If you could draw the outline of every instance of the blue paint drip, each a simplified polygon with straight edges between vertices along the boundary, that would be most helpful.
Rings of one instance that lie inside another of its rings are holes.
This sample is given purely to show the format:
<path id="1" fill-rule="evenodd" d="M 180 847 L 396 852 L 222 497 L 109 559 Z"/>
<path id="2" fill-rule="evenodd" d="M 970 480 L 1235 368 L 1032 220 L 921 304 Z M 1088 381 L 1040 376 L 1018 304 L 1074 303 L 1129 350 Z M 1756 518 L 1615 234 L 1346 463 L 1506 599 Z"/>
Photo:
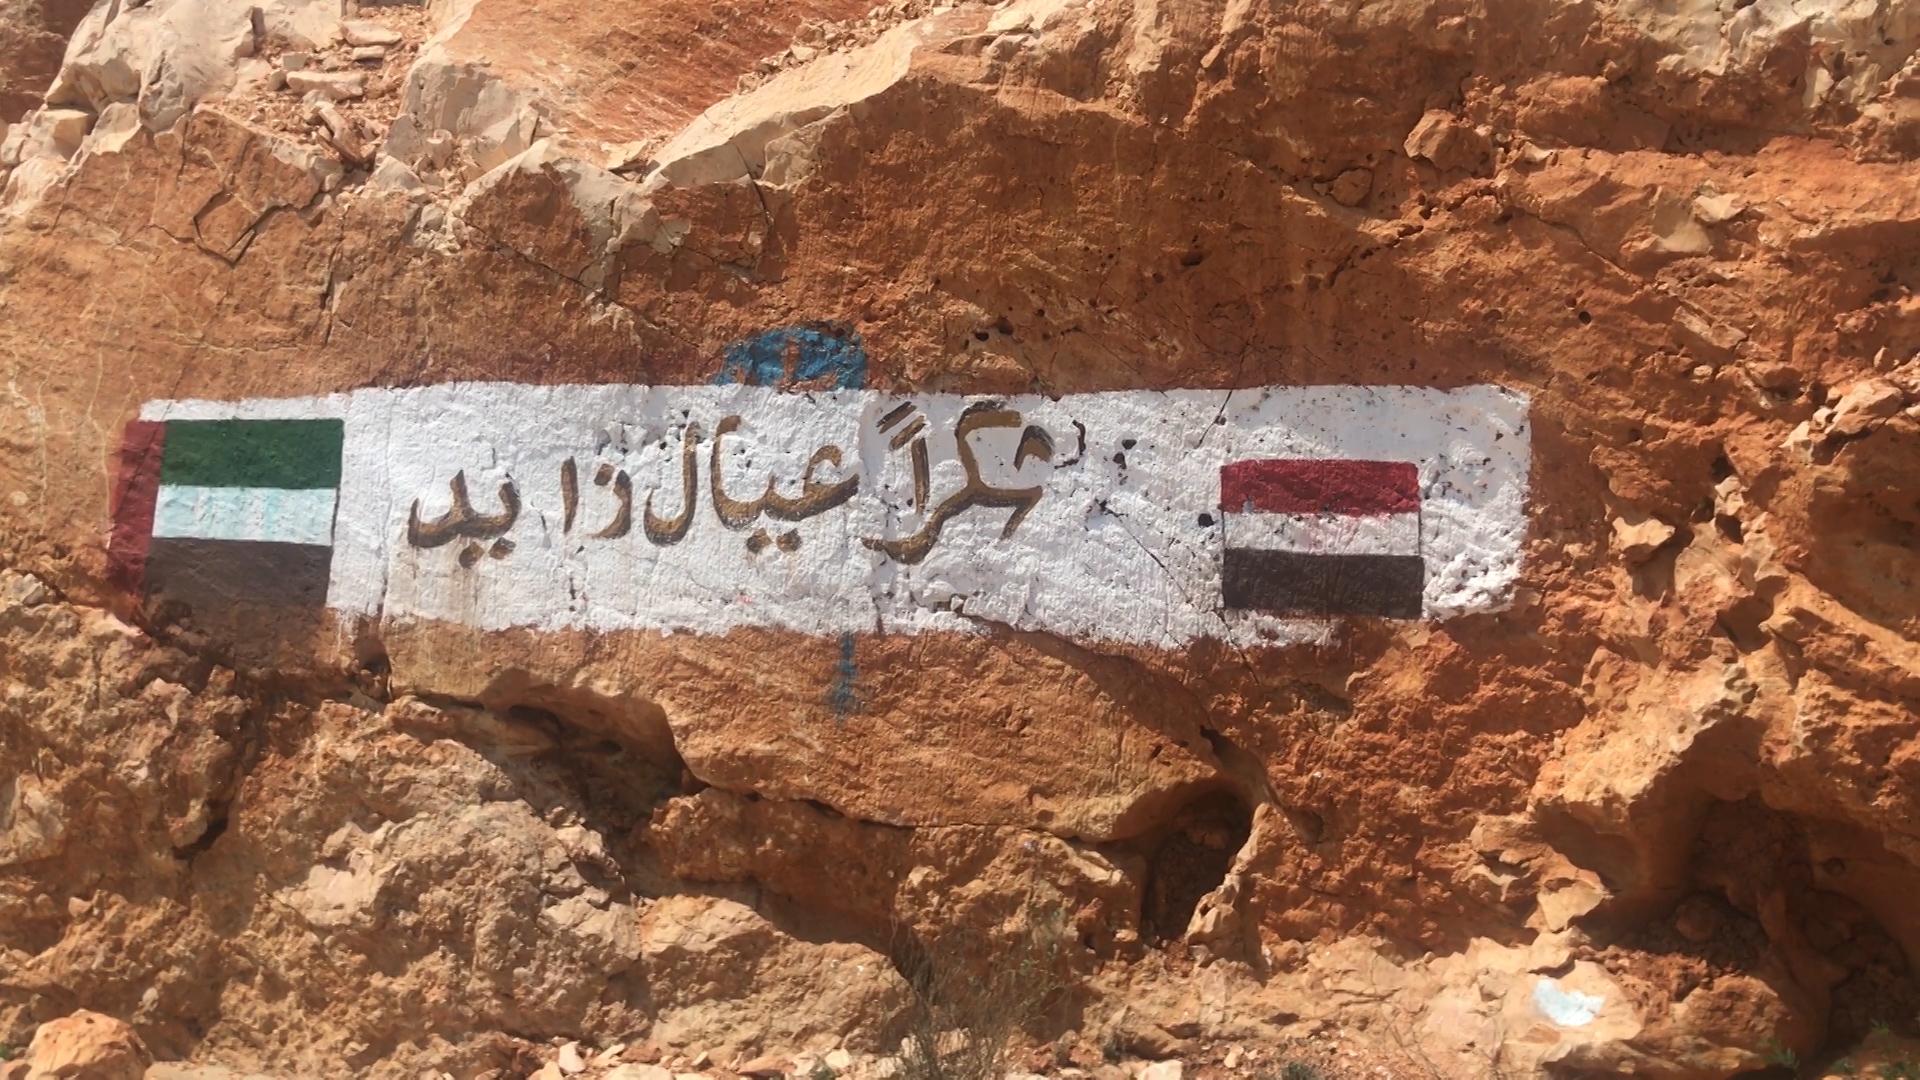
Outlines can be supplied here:
<path id="1" fill-rule="evenodd" d="M 851 633 L 844 633 L 840 641 L 840 658 L 836 668 L 836 673 L 828 695 L 828 702 L 838 718 L 842 720 L 860 710 L 861 704 L 856 690 L 857 668 L 855 661 L 855 636 Z"/>
<path id="2" fill-rule="evenodd" d="M 738 384 L 781 387 L 827 379 L 833 389 L 856 389 L 865 386 L 868 359 L 858 333 L 843 325 L 820 323 L 768 330 L 728 346 L 714 385 Z"/>

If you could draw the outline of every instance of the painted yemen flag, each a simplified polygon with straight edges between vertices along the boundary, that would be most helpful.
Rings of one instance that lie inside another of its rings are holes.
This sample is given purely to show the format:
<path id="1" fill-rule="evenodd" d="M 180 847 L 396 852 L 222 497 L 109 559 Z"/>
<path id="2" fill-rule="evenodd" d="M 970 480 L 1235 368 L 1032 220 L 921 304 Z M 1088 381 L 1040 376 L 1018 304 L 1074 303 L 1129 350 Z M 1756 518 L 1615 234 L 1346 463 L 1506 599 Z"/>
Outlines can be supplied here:
<path id="1" fill-rule="evenodd" d="M 1221 467 L 1221 505 L 1224 521 L 1223 601 L 1226 607 L 1296 615 L 1365 615 L 1415 619 L 1422 614 L 1425 572 L 1420 547 L 1420 488 L 1413 462 L 1350 460 L 1265 459 L 1231 462 Z"/>
<path id="2" fill-rule="evenodd" d="M 136 421 L 128 425 L 121 448 L 110 551 L 116 577 L 129 588 L 191 601 L 218 600 L 318 608 L 326 603 L 337 492 L 340 484 L 343 423 L 338 419 L 286 420 Z"/>

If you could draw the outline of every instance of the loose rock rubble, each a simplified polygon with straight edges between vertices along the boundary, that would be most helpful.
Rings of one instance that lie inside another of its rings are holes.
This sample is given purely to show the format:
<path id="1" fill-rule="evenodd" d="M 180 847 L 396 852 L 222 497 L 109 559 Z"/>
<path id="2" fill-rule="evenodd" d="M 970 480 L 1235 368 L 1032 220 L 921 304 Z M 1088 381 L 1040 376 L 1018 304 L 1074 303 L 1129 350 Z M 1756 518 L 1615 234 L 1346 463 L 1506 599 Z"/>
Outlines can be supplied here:
<path id="1" fill-rule="evenodd" d="M 81 1011 L 39 1026 L 23 1059 L 0 1067 L 0 1076 L 10 1068 L 27 1080 L 142 1080 L 153 1059 L 134 1029 L 123 1022 L 97 1013 Z"/>

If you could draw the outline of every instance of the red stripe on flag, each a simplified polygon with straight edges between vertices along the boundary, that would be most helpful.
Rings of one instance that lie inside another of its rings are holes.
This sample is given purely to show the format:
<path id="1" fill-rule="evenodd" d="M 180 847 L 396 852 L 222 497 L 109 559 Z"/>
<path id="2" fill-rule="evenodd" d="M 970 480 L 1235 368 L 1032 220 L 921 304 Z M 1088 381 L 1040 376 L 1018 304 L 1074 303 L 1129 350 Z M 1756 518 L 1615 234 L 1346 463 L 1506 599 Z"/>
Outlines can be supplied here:
<path id="1" fill-rule="evenodd" d="M 1221 509 L 1228 512 L 1331 513 L 1358 516 L 1410 512 L 1419 509 L 1420 498 L 1417 468 L 1412 462 L 1316 459 L 1265 459 L 1233 462 L 1221 467 Z"/>
<path id="2" fill-rule="evenodd" d="M 165 423 L 134 420 L 125 426 L 116 466 L 112 507 L 113 523 L 109 539 L 109 563 L 112 580 L 136 594 L 141 589 L 154 518 L 165 438 Z"/>

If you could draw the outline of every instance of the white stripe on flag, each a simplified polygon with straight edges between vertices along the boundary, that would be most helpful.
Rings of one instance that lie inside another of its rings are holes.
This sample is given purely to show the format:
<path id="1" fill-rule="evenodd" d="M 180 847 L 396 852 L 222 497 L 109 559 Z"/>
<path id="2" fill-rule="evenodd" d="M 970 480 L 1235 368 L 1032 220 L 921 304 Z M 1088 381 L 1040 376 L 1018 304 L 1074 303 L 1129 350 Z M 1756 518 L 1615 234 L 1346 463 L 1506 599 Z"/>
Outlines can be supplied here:
<path id="1" fill-rule="evenodd" d="M 323 545 L 331 544 L 336 493 L 334 489 L 292 489 L 163 485 L 158 490 L 152 535 L 160 539 L 165 537 Z"/>
<path id="2" fill-rule="evenodd" d="M 1275 550 L 1322 554 L 1365 554 L 1414 555 L 1420 552 L 1420 516 L 1416 513 L 1355 516 L 1334 514 L 1230 513 L 1224 514 L 1224 541 L 1227 548 Z"/>

